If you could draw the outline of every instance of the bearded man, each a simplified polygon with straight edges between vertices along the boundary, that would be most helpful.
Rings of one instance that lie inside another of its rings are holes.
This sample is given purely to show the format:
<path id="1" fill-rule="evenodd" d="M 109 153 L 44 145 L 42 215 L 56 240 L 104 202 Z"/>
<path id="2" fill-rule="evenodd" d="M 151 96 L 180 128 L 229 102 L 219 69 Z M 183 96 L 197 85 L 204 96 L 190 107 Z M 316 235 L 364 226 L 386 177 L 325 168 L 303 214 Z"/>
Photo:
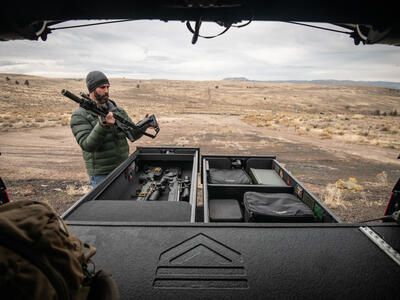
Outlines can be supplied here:
<path id="1" fill-rule="evenodd" d="M 129 152 L 129 146 L 127 142 L 126 136 L 115 124 L 114 113 L 131 121 L 126 112 L 113 101 L 109 99 L 109 94 L 110 84 L 108 79 L 105 74 L 99 71 L 92 71 L 86 75 L 86 83 L 89 93 L 89 97 L 96 103 L 98 107 L 108 111 L 107 117 L 100 117 L 94 113 L 81 107 L 74 111 L 71 118 L 70 126 L 77 142 L 80 146 L 82 150 L 87 172 L 89 176 L 91 186 L 94 187 L 99 183 L 120 164 L 128 158 Z"/>

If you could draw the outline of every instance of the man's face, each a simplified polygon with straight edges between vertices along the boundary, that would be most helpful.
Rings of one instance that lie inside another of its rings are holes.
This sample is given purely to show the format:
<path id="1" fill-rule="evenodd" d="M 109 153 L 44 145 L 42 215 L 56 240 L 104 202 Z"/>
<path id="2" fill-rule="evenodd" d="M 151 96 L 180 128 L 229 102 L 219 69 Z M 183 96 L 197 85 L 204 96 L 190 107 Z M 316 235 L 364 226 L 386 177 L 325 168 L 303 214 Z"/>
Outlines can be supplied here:
<path id="1" fill-rule="evenodd" d="M 96 88 L 94 91 L 94 95 L 99 104 L 103 104 L 107 102 L 109 98 L 109 90 L 110 86 L 109 84 L 105 84 L 101 86 Z"/>

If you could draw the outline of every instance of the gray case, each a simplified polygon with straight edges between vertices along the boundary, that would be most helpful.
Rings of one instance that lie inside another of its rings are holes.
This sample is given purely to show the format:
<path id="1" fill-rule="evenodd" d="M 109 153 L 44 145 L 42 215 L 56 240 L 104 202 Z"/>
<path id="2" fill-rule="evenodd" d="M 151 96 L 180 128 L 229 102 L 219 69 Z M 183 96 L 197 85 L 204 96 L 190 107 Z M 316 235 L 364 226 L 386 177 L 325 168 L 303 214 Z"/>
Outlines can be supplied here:
<path id="1" fill-rule="evenodd" d="M 268 169 L 260 169 L 250 168 L 250 175 L 253 180 L 254 184 L 258 184 L 276 186 L 287 186 L 287 185 L 283 180 L 275 171 L 276 170 Z"/>
<path id="2" fill-rule="evenodd" d="M 209 199 L 209 213 L 210 221 L 215 222 L 243 222 L 243 214 L 238 201 L 235 199 Z"/>

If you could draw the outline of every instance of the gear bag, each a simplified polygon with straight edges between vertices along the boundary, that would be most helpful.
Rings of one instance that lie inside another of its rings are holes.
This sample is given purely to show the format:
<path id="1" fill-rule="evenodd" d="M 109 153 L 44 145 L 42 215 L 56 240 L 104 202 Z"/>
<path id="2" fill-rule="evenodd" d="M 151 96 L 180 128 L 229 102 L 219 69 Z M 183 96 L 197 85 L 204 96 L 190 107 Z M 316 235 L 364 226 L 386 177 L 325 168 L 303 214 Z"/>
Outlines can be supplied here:
<path id="1" fill-rule="evenodd" d="M 218 169 L 210 168 L 209 173 L 209 183 L 216 184 L 252 184 L 251 179 L 247 173 L 242 169 Z"/>
<path id="2" fill-rule="evenodd" d="M 69 232 L 64 222 L 48 204 L 38 201 L 23 200 L 6 204 L 0 206 L 0 294 L 2 299 L 60 299 L 65 300 L 80 299 L 90 299 L 96 292 L 89 289 L 91 285 L 95 286 L 95 279 L 104 277 L 106 273 L 100 270 L 97 274 L 88 270 L 88 266 L 91 262 L 90 258 L 95 254 L 95 247 L 82 243 L 79 239 Z M 110 299 L 117 299 L 119 295 L 115 282 L 111 282 L 112 292 L 108 293 Z"/>
<path id="3" fill-rule="evenodd" d="M 311 209 L 294 195 L 285 193 L 271 193 L 245 192 L 243 201 L 245 209 L 245 220 L 248 222 L 312 222 L 315 218 Z"/>

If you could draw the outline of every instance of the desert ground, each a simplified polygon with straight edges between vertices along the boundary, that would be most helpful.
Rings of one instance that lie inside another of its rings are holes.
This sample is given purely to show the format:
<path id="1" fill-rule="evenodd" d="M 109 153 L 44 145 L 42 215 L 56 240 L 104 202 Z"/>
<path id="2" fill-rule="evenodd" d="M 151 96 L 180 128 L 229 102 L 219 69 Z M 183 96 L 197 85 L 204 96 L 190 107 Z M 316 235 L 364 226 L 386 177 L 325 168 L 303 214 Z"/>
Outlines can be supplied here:
<path id="1" fill-rule="evenodd" d="M 133 120 L 138 121 L 148 113 L 153 113 L 157 116 L 161 129 L 159 136 L 154 140 L 144 137 L 130 146 L 130 151 L 134 153 L 136 146 L 159 146 L 200 147 L 202 154 L 276 155 L 279 162 L 330 208 L 342 222 L 355 222 L 379 217 L 383 215 L 392 187 L 400 176 L 400 162 L 397 158 L 400 150 L 400 90 L 372 87 L 322 85 L 222 80 L 211 81 L 138 80 L 118 78 L 111 78 L 110 98 L 126 109 Z M 67 89 L 77 94 L 85 89 L 84 79 L 59 79 L 13 74 L 0 74 L 0 175 L 6 183 L 12 200 L 33 199 L 50 202 L 60 214 L 89 191 L 88 182 L 80 149 L 69 128 L 70 115 L 77 105 L 60 94 L 61 89 Z M 201 185 L 197 192 L 201 200 Z"/>

